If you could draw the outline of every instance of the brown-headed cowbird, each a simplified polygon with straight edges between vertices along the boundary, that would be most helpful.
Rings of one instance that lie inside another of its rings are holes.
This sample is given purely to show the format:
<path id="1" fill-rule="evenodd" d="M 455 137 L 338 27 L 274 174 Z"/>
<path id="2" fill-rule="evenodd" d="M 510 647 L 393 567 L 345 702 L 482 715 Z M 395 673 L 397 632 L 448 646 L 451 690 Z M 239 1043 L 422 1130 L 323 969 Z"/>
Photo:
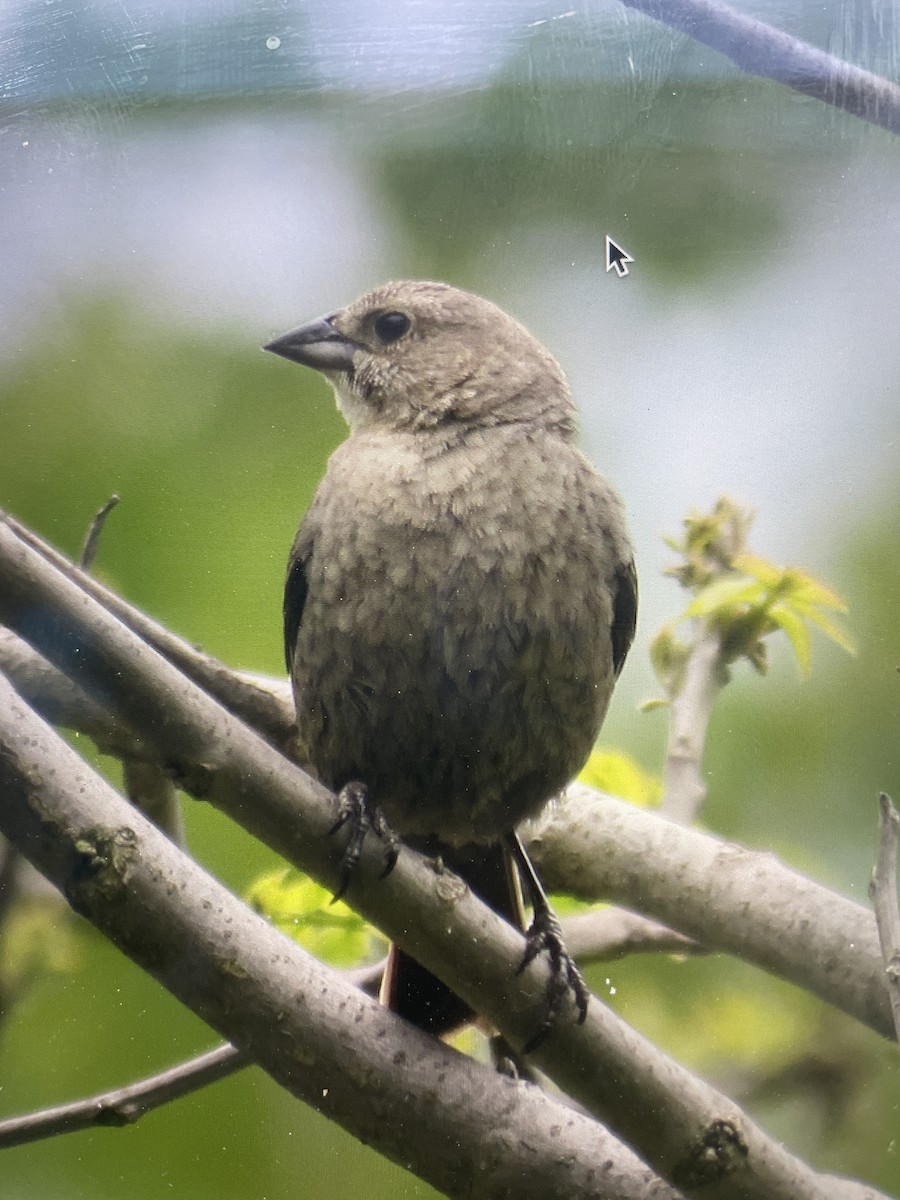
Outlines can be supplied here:
<path id="1" fill-rule="evenodd" d="M 379 287 L 348 306 L 272 341 L 265 349 L 321 371 L 332 384 L 351 435 L 335 452 L 292 546 L 284 604 L 285 654 L 293 683 L 302 756 L 322 782 L 365 807 L 366 794 L 398 835 L 445 858 L 495 909 L 516 917 L 508 855 L 527 865 L 514 829 L 544 806 L 585 763 L 634 634 L 637 580 L 621 500 L 576 446 L 575 407 L 562 371 L 552 356 L 527 330 L 488 300 L 439 282 L 399 282 Z M 387 987 L 390 1004 L 424 1027 L 440 1032 L 465 1015 L 458 1001 L 422 968 L 395 956 Z M 562 992 L 571 985 L 583 1014 L 587 994 L 532 877 L 535 918 L 527 957 L 546 949 Z M 559 987 L 549 998 L 548 1025 L 559 1001 Z"/>

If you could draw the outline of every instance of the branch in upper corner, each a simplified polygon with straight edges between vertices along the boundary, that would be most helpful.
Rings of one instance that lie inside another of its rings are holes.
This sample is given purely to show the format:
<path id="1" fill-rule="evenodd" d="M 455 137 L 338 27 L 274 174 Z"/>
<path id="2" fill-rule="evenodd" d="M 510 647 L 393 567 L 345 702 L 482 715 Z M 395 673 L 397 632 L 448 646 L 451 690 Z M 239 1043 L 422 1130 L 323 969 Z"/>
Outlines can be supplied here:
<path id="1" fill-rule="evenodd" d="M 879 797 L 879 837 L 877 859 L 870 886 L 870 893 L 873 900 L 885 972 L 897 1039 L 900 1043 L 900 895 L 898 891 L 897 864 L 900 817 L 889 796 L 883 793 Z"/>
<path id="2" fill-rule="evenodd" d="M 728 57 L 744 72 L 775 81 L 896 134 L 900 134 L 900 87 L 890 81 L 858 67 L 734 9 L 718 0 L 621 0 L 624 4 L 684 33 Z"/>

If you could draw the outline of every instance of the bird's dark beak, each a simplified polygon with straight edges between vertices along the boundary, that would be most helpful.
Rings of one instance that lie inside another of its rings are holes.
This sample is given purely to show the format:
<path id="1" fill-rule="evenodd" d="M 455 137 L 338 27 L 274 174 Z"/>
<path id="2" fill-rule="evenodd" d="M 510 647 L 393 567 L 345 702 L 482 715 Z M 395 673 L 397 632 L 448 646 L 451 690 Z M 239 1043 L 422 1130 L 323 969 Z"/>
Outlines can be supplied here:
<path id="1" fill-rule="evenodd" d="M 277 338 L 265 345 L 263 349 L 274 353 L 292 361 L 323 371 L 351 371 L 353 366 L 352 359 L 357 346 L 338 331 L 331 322 L 330 318 L 326 317 L 299 327 Z"/>

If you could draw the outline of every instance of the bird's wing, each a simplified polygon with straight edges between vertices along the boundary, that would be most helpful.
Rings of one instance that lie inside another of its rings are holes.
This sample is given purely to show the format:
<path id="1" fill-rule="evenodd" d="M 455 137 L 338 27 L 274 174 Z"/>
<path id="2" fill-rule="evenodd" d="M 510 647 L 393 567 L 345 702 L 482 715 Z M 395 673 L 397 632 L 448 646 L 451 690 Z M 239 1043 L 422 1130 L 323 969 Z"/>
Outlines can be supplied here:
<path id="1" fill-rule="evenodd" d="M 637 577 L 633 559 L 618 568 L 612 582 L 613 590 L 613 615 L 611 631 L 614 672 L 618 678 L 633 640 L 636 626 L 638 589 Z"/>
<path id="2" fill-rule="evenodd" d="M 291 552 L 284 594 L 283 607 L 284 647 L 287 671 L 291 673 L 295 647 L 308 591 L 308 565 L 313 549 L 313 538 L 301 528 Z"/>

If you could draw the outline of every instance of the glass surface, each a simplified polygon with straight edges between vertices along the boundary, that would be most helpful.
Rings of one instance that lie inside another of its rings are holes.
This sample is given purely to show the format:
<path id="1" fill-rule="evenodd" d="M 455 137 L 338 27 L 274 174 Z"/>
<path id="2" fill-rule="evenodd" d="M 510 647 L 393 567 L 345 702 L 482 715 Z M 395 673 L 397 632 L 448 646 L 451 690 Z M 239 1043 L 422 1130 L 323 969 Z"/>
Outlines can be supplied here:
<path id="1" fill-rule="evenodd" d="M 73 554 L 94 511 L 113 490 L 124 498 L 103 536 L 99 572 L 137 604 L 234 665 L 278 672 L 283 564 L 298 520 L 343 429 L 326 386 L 258 352 L 263 342 L 391 277 L 439 277 L 489 296 L 528 325 L 563 363 L 581 409 L 584 448 L 624 494 L 637 551 L 643 599 L 638 637 L 602 738 L 659 770 L 665 719 L 635 712 L 655 687 L 646 652 L 653 633 L 682 607 L 660 536 L 725 492 L 758 510 L 752 543 L 763 555 L 809 568 L 848 598 L 857 658 L 817 641 L 812 680 L 802 682 L 785 645 L 774 649 L 770 680 L 739 669 L 714 718 L 707 761 L 711 790 L 705 821 L 718 832 L 776 852 L 864 902 L 875 842 L 877 790 L 900 791 L 897 745 L 900 648 L 898 318 L 900 154 L 892 133 L 739 68 L 709 47 L 612 0 L 556 9 L 544 0 L 413 0 L 409 3 L 4 1 L 0 19 L 0 503 Z M 766 1125 L 817 1165 L 900 1190 L 897 1147 L 888 1117 L 899 1101 L 873 1035 L 728 965 L 663 961 L 608 966 L 624 1014 L 750 1104 Z M 282 1094 L 259 1074 L 248 1074 L 148 1118 L 133 1130 L 95 1132 L 7 1152 L 0 1170 L 0 1197 L 221 1196 L 416 1196 L 432 1192 Z M 2 1113 L 16 1112 L 123 1082 L 213 1043 L 202 1026 L 89 932 L 80 931 L 76 964 L 32 990 L 4 1029 Z M 899 78 L 897 6 L 875 0 L 741 3 L 754 16 L 887 79 Z M 233 887 L 244 888 L 271 857 L 224 821 L 190 806 L 191 848 Z M 764 1082 L 810 1060 L 827 1061 L 834 1091 Z M 767 1008 L 782 1040 L 748 1047 L 738 1032 Z M 605 269 L 607 235 L 633 258 L 626 276 Z"/>

